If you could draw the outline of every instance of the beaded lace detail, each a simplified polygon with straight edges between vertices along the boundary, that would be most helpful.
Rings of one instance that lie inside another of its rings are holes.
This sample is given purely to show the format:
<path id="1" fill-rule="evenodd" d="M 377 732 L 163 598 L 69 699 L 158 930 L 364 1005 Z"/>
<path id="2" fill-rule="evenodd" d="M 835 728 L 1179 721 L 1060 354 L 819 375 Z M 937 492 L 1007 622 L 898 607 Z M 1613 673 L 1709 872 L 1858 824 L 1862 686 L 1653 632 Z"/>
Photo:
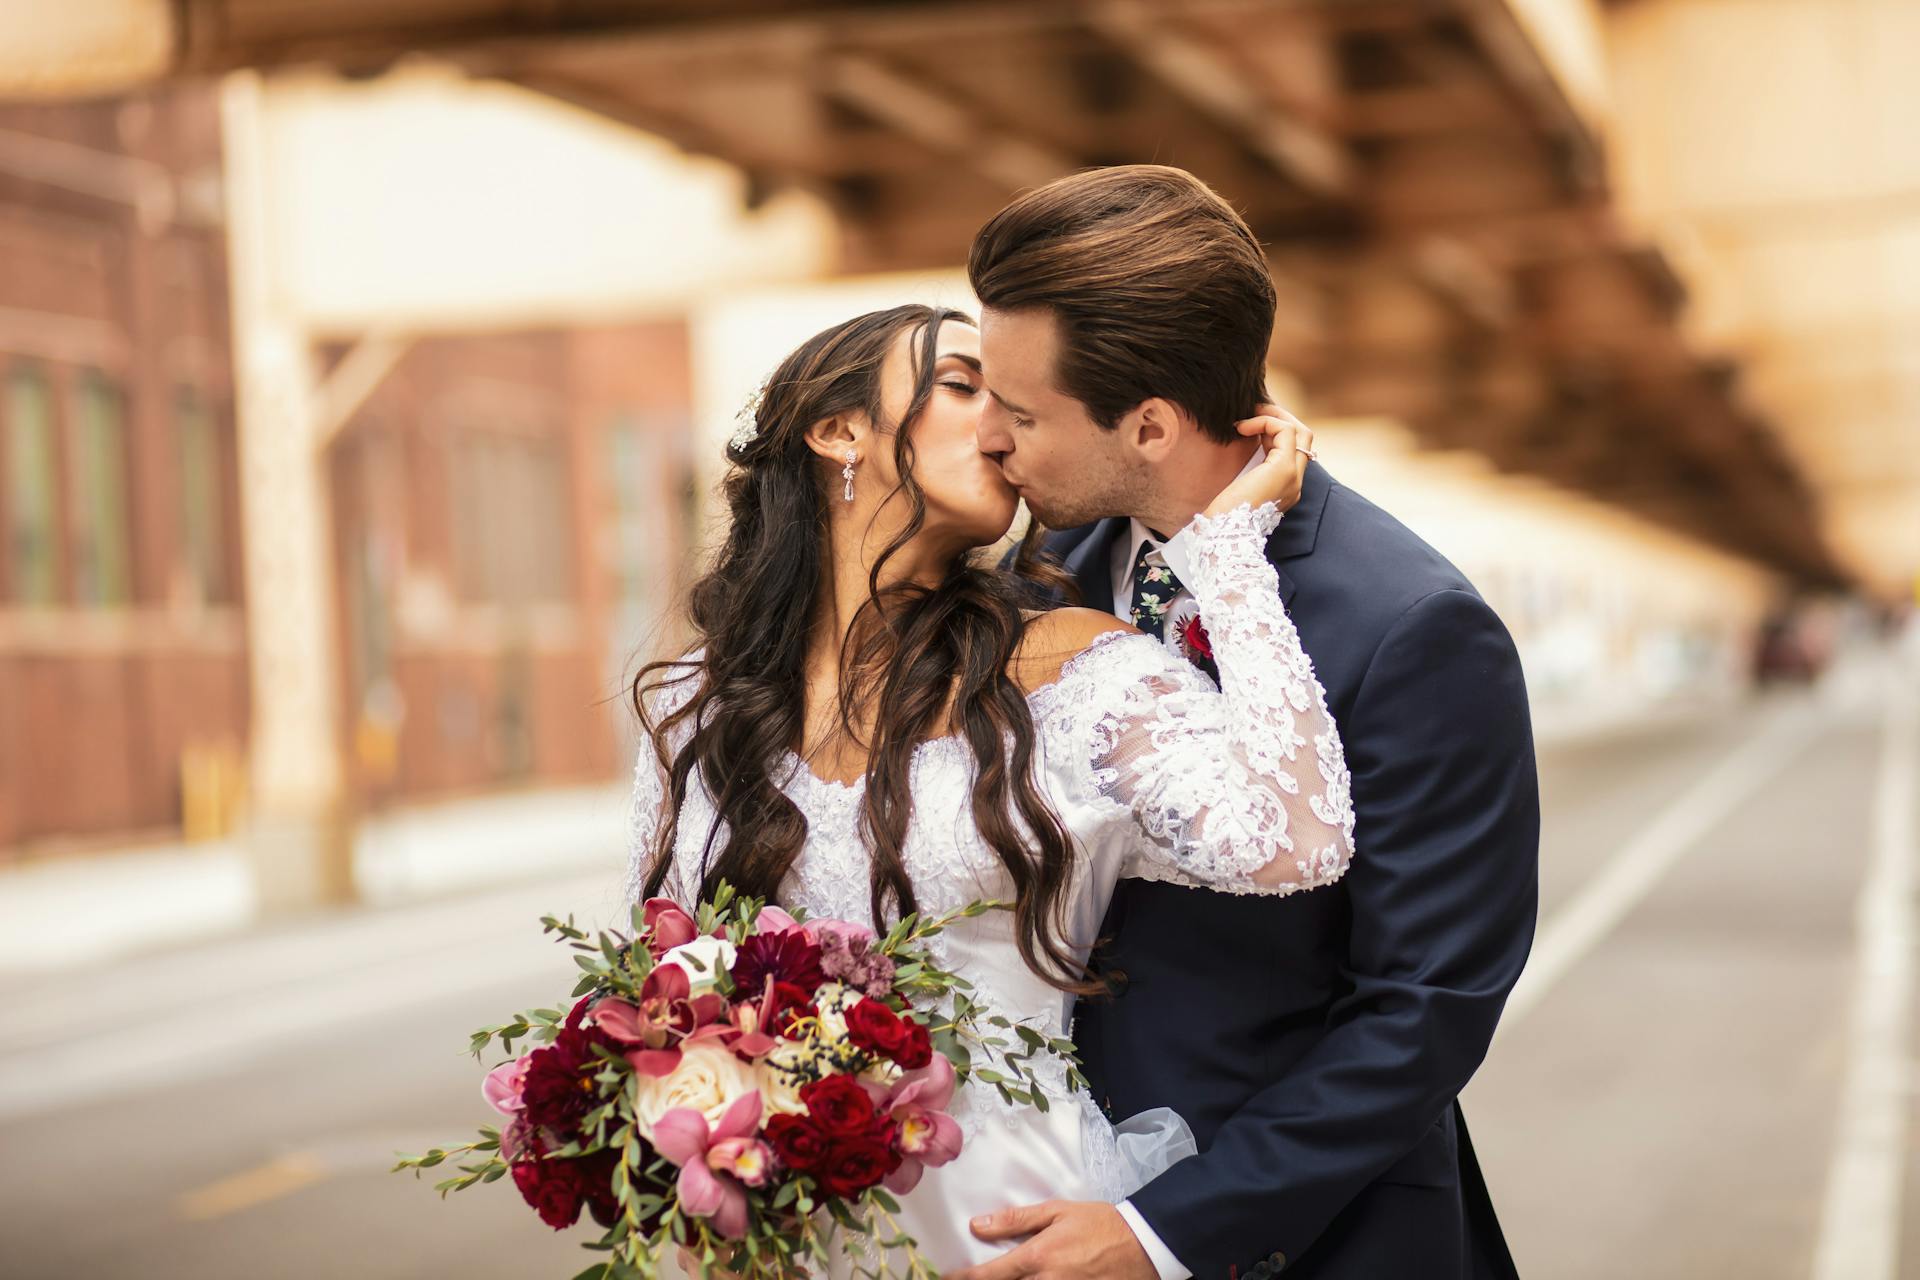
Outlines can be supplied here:
<path id="1" fill-rule="evenodd" d="M 1280 599 L 1276 574 L 1264 555 L 1265 542 L 1280 518 L 1276 507 L 1243 505 L 1216 518 L 1194 517 L 1192 590 L 1210 636 L 1221 680 L 1219 689 L 1193 665 L 1171 658 L 1159 642 L 1127 632 L 1107 633 L 1070 663 L 1039 709 L 1049 742 L 1070 748 L 1076 782 L 1085 793 L 1125 807 L 1138 829 L 1141 857 L 1129 863 L 1128 874 L 1237 892 L 1288 893 L 1329 883 L 1344 874 L 1353 852 L 1350 774 L 1318 680 Z M 1291 854 L 1294 876 L 1259 886 L 1251 878 L 1275 860 Z"/>
<path id="2" fill-rule="evenodd" d="M 1280 517 L 1272 504 L 1195 519 L 1193 590 L 1212 641 L 1221 686 L 1151 637 L 1126 629 L 1104 632 L 1028 698 L 1036 729 L 1037 780 L 1081 847 L 1125 850 L 1119 873 L 1237 892 L 1288 893 L 1325 884 L 1343 875 L 1354 850 L 1349 775 L 1321 687 L 1280 597 L 1263 545 Z M 914 811 L 903 855 L 922 912 L 936 915 L 984 898 L 1012 898 L 1008 875 L 971 820 L 974 756 L 963 737 L 925 741 L 915 752 L 911 776 Z M 869 856 L 859 829 L 866 784 L 821 780 L 790 752 L 782 787 L 809 822 L 806 842 L 779 894 L 782 906 L 871 925 Z M 649 746 L 642 743 L 629 816 L 628 902 L 639 900 L 660 817 L 664 783 Z M 665 893 L 685 903 L 697 896 L 702 851 L 715 814 L 697 784 L 688 795 Z M 1001 992 L 981 981 L 974 992 L 977 1003 L 1050 1036 L 1064 1035 L 1065 1002 L 1051 988 Z M 1002 912 L 956 924 L 932 942 L 935 958 L 949 968 L 957 950 L 1013 949 L 1012 919 Z M 964 1129 L 977 1131 L 987 1111 L 1018 1125 L 1021 1112 L 985 1088 L 963 1091 L 955 1107 Z M 657 694 L 656 716 L 667 715 L 693 693 L 698 680 L 686 677 Z M 1041 1081 L 1057 1099 L 1065 1090 L 1057 1062 Z M 1088 894 L 1096 880 L 1081 867 L 1069 892 Z M 1283 858 L 1291 870 L 1275 884 L 1268 881 Z"/>

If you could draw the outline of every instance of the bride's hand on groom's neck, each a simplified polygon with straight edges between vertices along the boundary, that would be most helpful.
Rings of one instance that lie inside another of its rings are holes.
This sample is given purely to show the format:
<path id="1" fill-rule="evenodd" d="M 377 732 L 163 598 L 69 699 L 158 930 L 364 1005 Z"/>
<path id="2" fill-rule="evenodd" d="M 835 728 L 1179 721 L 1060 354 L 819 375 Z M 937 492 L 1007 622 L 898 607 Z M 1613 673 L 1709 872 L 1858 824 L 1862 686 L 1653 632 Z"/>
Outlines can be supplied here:
<path id="1" fill-rule="evenodd" d="M 1313 432 L 1290 413 L 1276 405 L 1262 404 L 1258 415 L 1235 424 L 1242 437 L 1257 437 L 1267 454 L 1260 464 L 1231 482 L 1205 509 L 1204 514 L 1213 518 L 1244 503 L 1256 507 L 1271 501 L 1285 511 L 1297 503 L 1303 490 L 1306 467 L 1313 456 Z"/>

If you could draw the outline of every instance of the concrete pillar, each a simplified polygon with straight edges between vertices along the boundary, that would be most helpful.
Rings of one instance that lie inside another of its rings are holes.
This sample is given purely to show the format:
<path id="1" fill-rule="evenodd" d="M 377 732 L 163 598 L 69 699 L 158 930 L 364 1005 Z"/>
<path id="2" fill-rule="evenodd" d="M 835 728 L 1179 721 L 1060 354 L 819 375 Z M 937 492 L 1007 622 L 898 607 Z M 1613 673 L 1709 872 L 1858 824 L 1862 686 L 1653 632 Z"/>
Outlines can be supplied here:
<path id="1" fill-rule="evenodd" d="M 297 310 L 276 281 L 269 156 L 263 144 L 261 82 L 253 72 L 230 76 L 222 90 L 232 327 L 238 425 L 251 706 L 249 822 L 246 839 L 261 912 L 275 914 L 353 901 L 352 833 L 338 721 L 340 664 L 326 471 L 317 429 L 317 378 L 312 348 Z"/>

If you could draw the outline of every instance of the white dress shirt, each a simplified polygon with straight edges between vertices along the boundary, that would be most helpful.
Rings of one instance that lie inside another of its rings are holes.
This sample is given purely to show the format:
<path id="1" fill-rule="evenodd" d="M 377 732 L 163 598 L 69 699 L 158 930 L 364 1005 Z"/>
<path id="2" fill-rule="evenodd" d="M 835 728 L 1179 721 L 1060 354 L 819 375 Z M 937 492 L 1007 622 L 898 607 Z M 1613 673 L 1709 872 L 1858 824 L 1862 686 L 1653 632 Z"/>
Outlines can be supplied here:
<path id="1" fill-rule="evenodd" d="M 1147 563 L 1168 568 L 1183 585 L 1181 590 L 1168 603 L 1170 616 L 1192 597 L 1186 587 L 1190 562 L 1186 529 L 1179 530 L 1164 542 L 1137 517 L 1130 520 L 1127 537 L 1115 545 L 1112 555 L 1113 613 L 1122 620 L 1131 621 L 1134 569 L 1141 542 L 1152 544 Z M 1160 1280 L 1189 1280 L 1193 1273 L 1168 1248 L 1129 1201 L 1122 1201 L 1117 1208 L 1154 1266 Z M 1265 460 L 1266 449 L 1258 449 L 1239 473 L 1242 477 Z"/>
<path id="2" fill-rule="evenodd" d="M 1123 1201 L 1116 1207 L 1147 1255 L 1161 1280 L 1189 1280 L 1193 1274 L 1169 1249 L 1129 1201 Z"/>
<path id="3" fill-rule="evenodd" d="M 1131 621 L 1134 566 L 1142 542 L 1151 543 L 1148 564 L 1167 567 L 1183 585 L 1182 589 L 1169 603 L 1169 613 L 1180 602 L 1191 598 L 1184 585 L 1189 577 L 1190 560 L 1187 534 L 1183 528 L 1164 541 L 1137 517 L 1130 519 L 1127 536 L 1113 547 L 1111 565 L 1113 592 L 1113 613 L 1122 620 Z M 1265 447 L 1256 450 L 1236 478 L 1244 476 L 1265 460 Z"/>

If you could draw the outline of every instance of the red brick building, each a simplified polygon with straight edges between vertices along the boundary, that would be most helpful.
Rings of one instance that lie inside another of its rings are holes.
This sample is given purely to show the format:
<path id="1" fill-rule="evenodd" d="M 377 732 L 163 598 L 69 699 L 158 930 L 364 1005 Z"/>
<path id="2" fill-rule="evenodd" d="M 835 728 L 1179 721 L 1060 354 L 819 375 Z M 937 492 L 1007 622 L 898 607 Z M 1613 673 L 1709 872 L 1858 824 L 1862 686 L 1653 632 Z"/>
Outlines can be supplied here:
<path id="1" fill-rule="evenodd" d="M 178 766 L 184 748 L 244 736 L 247 704 L 223 241 L 218 224 L 218 118 L 209 95 L 168 93 L 87 105 L 0 108 L 0 663 L 0 849 L 58 836 L 163 829 L 178 820 Z"/>
<path id="2" fill-rule="evenodd" d="M 244 754 L 249 716 L 243 561 L 219 179 L 218 113 L 211 91 L 187 89 L 77 106 L 0 106 L 0 858 L 179 832 L 184 757 L 220 746 Z M 672 321 L 591 330 L 421 340 L 331 445 L 345 756 L 360 806 L 544 782 L 613 778 L 624 769 L 620 676 L 676 588 L 692 521 L 685 328 Z"/>
<path id="3" fill-rule="evenodd" d="M 339 562 L 346 724 L 355 744 L 349 755 L 360 793 L 367 801 L 476 791 L 533 780 L 576 781 L 613 776 L 624 754 L 622 680 L 680 587 L 693 513 L 685 329 L 673 322 L 608 329 L 426 340 L 413 348 L 335 442 L 332 474 Z"/>

